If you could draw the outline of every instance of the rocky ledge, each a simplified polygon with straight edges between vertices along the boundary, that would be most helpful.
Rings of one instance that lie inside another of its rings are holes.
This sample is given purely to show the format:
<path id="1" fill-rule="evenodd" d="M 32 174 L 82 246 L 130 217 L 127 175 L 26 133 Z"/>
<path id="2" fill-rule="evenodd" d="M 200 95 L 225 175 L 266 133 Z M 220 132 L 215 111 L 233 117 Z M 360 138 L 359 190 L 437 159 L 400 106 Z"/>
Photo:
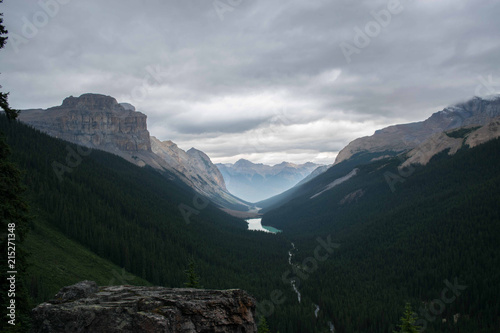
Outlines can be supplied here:
<path id="1" fill-rule="evenodd" d="M 98 287 L 96 283 L 91 281 L 84 281 L 77 284 L 61 289 L 54 300 L 38 305 L 33 311 L 33 332 L 105 332 L 109 333 L 120 332 L 223 332 L 257 332 L 254 315 L 255 316 L 256 301 L 243 290 L 223 290 L 175 289 L 159 287 L 116 286 Z"/>

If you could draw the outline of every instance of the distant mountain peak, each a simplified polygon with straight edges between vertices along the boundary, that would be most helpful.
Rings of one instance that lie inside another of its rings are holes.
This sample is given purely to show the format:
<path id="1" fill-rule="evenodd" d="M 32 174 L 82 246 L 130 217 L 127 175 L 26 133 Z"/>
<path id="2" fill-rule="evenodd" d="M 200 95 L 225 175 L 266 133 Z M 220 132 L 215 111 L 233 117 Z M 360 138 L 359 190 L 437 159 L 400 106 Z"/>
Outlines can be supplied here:
<path id="1" fill-rule="evenodd" d="M 261 163 L 257 164 L 245 159 L 241 159 L 233 164 L 216 164 L 221 172 L 229 191 L 233 194 L 248 201 L 255 202 L 265 199 L 285 191 L 297 184 L 320 165 L 309 162 L 305 164 L 299 165 L 284 161 L 273 166 L 267 165 Z"/>
<path id="2" fill-rule="evenodd" d="M 239 159 L 234 165 L 234 167 L 245 167 L 250 166 L 250 167 L 255 165 L 259 165 L 260 164 L 256 164 L 248 160 L 244 159 Z M 262 165 L 261 163 L 260 165 Z"/>
<path id="3" fill-rule="evenodd" d="M 199 150 L 193 147 L 191 148 L 186 152 L 189 154 L 201 154 L 206 155 L 206 154 Z"/>
<path id="4" fill-rule="evenodd" d="M 275 165 L 275 167 L 297 167 L 297 165 L 289 162 L 284 161 L 280 163 Z"/>

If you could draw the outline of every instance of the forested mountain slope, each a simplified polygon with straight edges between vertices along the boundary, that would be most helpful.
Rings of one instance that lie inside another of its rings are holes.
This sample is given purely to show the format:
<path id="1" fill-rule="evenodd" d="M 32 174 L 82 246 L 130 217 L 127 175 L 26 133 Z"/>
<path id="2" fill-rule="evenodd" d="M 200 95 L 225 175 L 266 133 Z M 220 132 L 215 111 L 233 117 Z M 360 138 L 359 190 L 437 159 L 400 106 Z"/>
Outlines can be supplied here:
<path id="1" fill-rule="evenodd" d="M 0 116 L 0 132 L 4 133 L 13 152 L 12 158 L 24 172 L 24 181 L 28 189 L 26 194 L 34 219 L 34 227 L 25 247 L 32 250 L 30 261 L 36 263 L 30 269 L 30 275 L 26 277 L 32 284 L 33 297 L 38 300 L 50 298 L 60 288 L 86 276 L 106 282 L 108 276 L 115 277 L 115 284 L 123 283 L 119 277 L 134 275 L 155 285 L 182 287 L 186 281 L 185 271 L 190 257 L 194 257 L 203 287 L 216 289 L 239 288 L 246 290 L 259 299 L 266 299 L 274 289 L 281 288 L 293 298 L 290 288 L 281 281 L 281 273 L 287 269 L 287 252 L 290 244 L 282 236 L 248 230 L 245 222 L 228 215 L 203 199 L 181 181 L 176 181 L 173 176 L 148 167 L 138 167 L 117 156 L 97 150 L 89 151 L 70 143 L 53 138 L 18 122 L 8 122 L 4 116 Z M 68 258 L 68 246 L 72 242 L 82 249 L 74 248 L 75 258 Z M 39 262 L 59 262 L 55 267 L 40 267 Z M 287 320 L 284 306 L 276 311 L 276 315 Z M 108 275 L 105 267 L 96 267 L 107 262 L 111 263 Z M 95 253 L 95 266 L 88 265 Z M 290 317 L 298 316 L 289 308 Z M 274 318 L 268 318 L 272 326 Z M 91 259 L 77 260 L 86 256 Z M 47 270 L 51 270 L 52 276 L 48 275 Z"/>
<path id="2" fill-rule="evenodd" d="M 349 164 L 354 158 L 338 164 L 316 178 L 290 201 L 265 213 L 263 223 L 283 230 L 283 235 L 294 241 L 298 249 L 296 263 L 308 264 L 307 258 L 314 252 L 317 237 L 331 235 L 332 241 L 341 245 L 331 259 L 319 264 L 318 269 L 305 280 L 297 274 L 303 295 L 317 301 L 322 310 L 319 318 L 333 318 L 337 332 L 388 332 L 398 320 L 405 302 L 411 302 L 427 332 L 499 332 L 500 288 L 496 282 L 500 279 L 500 207 L 500 139 L 495 139 L 474 148 L 464 147 L 451 157 L 446 150 L 433 157 L 427 165 L 400 167 L 405 158 L 401 157 L 386 158 L 370 163 Z M 321 193 L 326 186 L 354 171 L 358 170 L 352 177 Z M 452 297 L 450 284 L 461 286 Z M 444 289 L 448 302 L 440 301 Z"/>

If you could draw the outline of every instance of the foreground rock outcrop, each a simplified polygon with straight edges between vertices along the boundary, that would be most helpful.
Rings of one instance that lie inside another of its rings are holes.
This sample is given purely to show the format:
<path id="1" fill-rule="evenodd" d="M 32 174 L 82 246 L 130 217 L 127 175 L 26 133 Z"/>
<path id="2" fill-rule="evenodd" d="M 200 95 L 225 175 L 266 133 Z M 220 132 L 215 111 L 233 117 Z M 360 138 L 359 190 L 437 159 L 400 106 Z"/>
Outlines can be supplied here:
<path id="1" fill-rule="evenodd" d="M 63 288 L 56 296 L 54 300 L 41 304 L 33 310 L 33 333 L 51 332 L 104 332 L 108 333 L 121 332 L 173 332 L 257 332 L 254 316 L 256 304 L 255 300 L 245 292 L 241 290 L 227 290 L 223 291 L 190 289 L 175 289 L 159 287 L 116 286 L 98 287 L 94 281 L 84 281 L 75 285 Z"/>

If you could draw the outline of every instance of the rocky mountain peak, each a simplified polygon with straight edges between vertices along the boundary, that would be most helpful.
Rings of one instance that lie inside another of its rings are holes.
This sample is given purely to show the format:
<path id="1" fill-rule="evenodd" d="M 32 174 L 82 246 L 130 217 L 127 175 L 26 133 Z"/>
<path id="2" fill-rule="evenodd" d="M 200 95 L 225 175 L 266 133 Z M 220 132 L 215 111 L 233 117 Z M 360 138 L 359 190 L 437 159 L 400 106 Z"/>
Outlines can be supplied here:
<path id="1" fill-rule="evenodd" d="M 187 154 L 194 156 L 200 156 L 208 159 L 208 156 L 203 152 L 195 148 L 190 148 L 187 152 Z"/>
<path id="2" fill-rule="evenodd" d="M 72 96 L 65 98 L 61 106 L 63 108 L 81 109 L 94 110 L 112 110 L 116 108 L 124 108 L 118 104 L 117 100 L 113 97 L 99 94 L 87 93 L 77 97 Z"/>

